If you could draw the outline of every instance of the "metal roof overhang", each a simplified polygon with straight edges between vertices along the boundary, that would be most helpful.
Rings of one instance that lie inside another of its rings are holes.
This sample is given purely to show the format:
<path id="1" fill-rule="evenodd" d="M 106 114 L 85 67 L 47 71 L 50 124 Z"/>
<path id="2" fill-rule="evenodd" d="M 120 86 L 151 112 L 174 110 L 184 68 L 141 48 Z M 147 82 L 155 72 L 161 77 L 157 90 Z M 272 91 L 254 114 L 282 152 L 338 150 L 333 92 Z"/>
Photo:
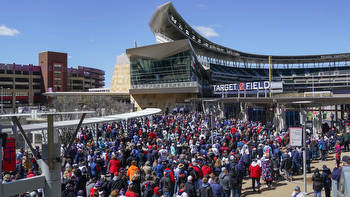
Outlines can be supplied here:
<path id="1" fill-rule="evenodd" d="M 188 93 L 199 93 L 199 87 L 181 87 L 177 88 L 157 88 L 147 89 L 148 88 L 141 89 L 131 89 L 129 90 L 130 94 L 134 95 L 147 94 L 171 94 Z"/>
<path id="2" fill-rule="evenodd" d="M 119 96 L 123 97 L 124 96 L 128 96 L 130 95 L 126 93 L 108 92 L 46 92 L 41 95 L 52 97 L 61 96 Z"/>
<path id="3" fill-rule="evenodd" d="M 187 50 L 192 49 L 191 43 L 188 39 L 184 39 L 182 40 L 177 40 L 177 41 L 158 44 L 150 45 L 142 47 L 132 48 L 126 50 L 126 52 L 129 57 L 132 56 L 137 56 L 144 57 L 152 59 L 157 59 L 159 60 L 176 54 Z"/>
<path id="4" fill-rule="evenodd" d="M 99 123 L 116 121 L 125 120 L 156 114 L 161 112 L 161 109 L 157 108 L 147 108 L 145 109 L 140 111 L 127 113 L 111 115 L 107 116 L 97 117 L 88 118 L 84 119 L 82 125 L 93 124 Z M 79 123 L 79 119 L 75 119 L 77 120 L 58 121 L 54 122 L 54 128 L 58 129 L 61 128 L 68 128 L 73 127 Z M 22 125 L 23 129 L 25 132 L 29 132 L 39 130 L 46 130 L 47 128 L 47 123 L 38 123 L 36 124 L 32 124 Z M 3 132 L 12 132 L 12 129 L 2 129 Z M 12 115 L 4 115 L 4 117 L 9 116 L 14 116 Z M 18 114 L 19 117 L 22 114 Z"/>
<path id="5" fill-rule="evenodd" d="M 149 25 L 153 33 L 161 33 L 173 40 L 188 39 L 190 40 L 192 44 L 196 49 L 196 51 L 201 51 L 201 55 L 203 55 L 216 58 L 220 57 L 226 60 L 235 60 L 251 62 L 268 62 L 269 55 L 265 55 L 242 52 L 237 50 L 228 48 L 212 42 L 202 36 L 189 25 L 177 11 L 171 2 L 168 2 L 160 6 L 159 6 L 153 14 L 151 19 Z M 277 64 L 299 64 L 308 63 L 323 62 L 346 61 L 350 61 L 350 53 L 340 53 L 336 54 L 310 55 L 288 56 L 281 56 L 271 55 L 272 63 Z M 175 16 L 180 24 L 196 37 L 201 39 L 203 41 L 199 43 L 191 38 L 191 35 L 187 35 L 175 25 L 168 19 L 168 13 L 170 12 Z M 203 45 L 205 42 L 211 45 L 215 48 L 226 49 L 223 51 L 219 51 Z M 225 51 L 230 51 L 235 54 L 230 54 Z"/>
<path id="6" fill-rule="evenodd" d="M 241 98 L 234 97 L 231 97 L 227 98 L 199 98 L 194 100 L 205 101 L 215 102 L 232 103 L 240 103 L 238 102 L 257 104 L 272 104 L 276 103 L 281 104 L 293 106 L 299 106 L 301 105 L 305 107 L 320 106 L 327 106 L 339 104 L 350 104 L 350 98 L 348 97 L 279 97 L 267 98 L 245 97 L 247 98 L 239 97 Z M 304 102 L 306 103 L 301 103 L 299 104 L 296 102 Z"/>

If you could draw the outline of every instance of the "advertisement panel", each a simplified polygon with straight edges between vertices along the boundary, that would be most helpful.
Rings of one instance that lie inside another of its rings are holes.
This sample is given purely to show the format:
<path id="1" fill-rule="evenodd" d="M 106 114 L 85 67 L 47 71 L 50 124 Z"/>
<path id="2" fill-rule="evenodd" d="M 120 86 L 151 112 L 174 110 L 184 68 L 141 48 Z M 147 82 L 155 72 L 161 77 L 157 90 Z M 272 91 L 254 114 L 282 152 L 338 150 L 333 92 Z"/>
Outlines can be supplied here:
<path id="1" fill-rule="evenodd" d="M 293 128 L 289 128 L 290 143 L 288 143 L 292 146 L 302 146 L 302 140 L 303 132 L 302 128 L 296 127 L 291 127 Z"/>
<path id="2" fill-rule="evenodd" d="M 15 142 L 15 138 L 7 138 L 6 145 L 4 149 L 3 150 L 3 162 L 2 169 L 3 167 L 3 172 L 8 172 L 17 170 L 16 169 L 16 153 Z"/>

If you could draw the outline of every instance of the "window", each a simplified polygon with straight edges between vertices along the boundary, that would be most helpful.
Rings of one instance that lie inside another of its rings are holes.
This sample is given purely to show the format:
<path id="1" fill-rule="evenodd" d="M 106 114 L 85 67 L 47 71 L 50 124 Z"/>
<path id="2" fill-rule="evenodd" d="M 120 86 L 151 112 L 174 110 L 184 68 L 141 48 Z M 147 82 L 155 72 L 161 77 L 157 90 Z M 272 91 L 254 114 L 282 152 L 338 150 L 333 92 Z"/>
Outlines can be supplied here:
<path id="1" fill-rule="evenodd" d="M 15 71 L 15 74 L 19 74 L 19 75 L 23 73 L 20 71 Z"/>
<path id="2" fill-rule="evenodd" d="M 28 89 L 29 88 L 28 85 L 17 85 L 16 84 L 15 89 Z"/>
<path id="3" fill-rule="evenodd" d="M 63 67 L 62 66 L 61 64 L 54 64 L 54 69 L 56 70 L 60 69 L 59 70 Z"/>
<path id="4" fill-rule="evenodd" d="M 15 81 L 18 82 L 28 82 L 29 81 L 28 78 L 16 78 Z"/>
<path id="5" fill-rule="evenodd" d="M 13 74 L 13 71 L 11 70 L 7 70 L 6 73 L 9 74 Z"/>

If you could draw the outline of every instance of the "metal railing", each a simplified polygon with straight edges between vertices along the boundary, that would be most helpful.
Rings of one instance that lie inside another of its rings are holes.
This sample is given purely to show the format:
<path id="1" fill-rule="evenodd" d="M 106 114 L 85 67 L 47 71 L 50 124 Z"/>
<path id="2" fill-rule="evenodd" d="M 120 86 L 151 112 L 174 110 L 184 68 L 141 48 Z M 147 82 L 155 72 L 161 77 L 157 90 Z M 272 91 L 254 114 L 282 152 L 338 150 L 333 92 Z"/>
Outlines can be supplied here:
<path id="1" fill-rule="evenodd" d="M 145 84 L 135 85 L 131 85 L 131 89 L 148 89 L 165 88 L 175 88 L 192 87 L 200 87 L 200 84 L 197 82 L 179 82 L 175 83 L 170 83 L 152 84 Z"/>

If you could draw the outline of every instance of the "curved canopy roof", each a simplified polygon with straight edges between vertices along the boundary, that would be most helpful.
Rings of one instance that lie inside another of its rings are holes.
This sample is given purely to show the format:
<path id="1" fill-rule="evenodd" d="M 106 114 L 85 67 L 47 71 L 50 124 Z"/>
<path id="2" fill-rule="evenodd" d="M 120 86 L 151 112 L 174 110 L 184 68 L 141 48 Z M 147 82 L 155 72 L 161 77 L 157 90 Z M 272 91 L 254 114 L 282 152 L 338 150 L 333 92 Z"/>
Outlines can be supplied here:
<path id="1" fill-rule="evenodd" d="M 82 124 L 83 125 L 100 123 L 109 122 L 115 121 L 126 120 L 134 118 L 142 117 L 151 115 L 156 114 L 161 112 L 161 109 L 155 108 L 146 108 L 146 109 L 139 111 L 127 113 L 104 116 L 99 117 L 85 118 Z M 79 121 L 79 119 L 74 120 L 60 121 L 55 121 L 54 124 L 54 128 L 69 128 L 78 125 Z M 24 131 L 27 132 L 35 131 L 40 130 L 46 130 L 47 128 L 47 123 L 45 122 L 46 123 L 42 123 L 32 124 L 22 125 Z M 7 115 L 3 115 L 2 117 L 21 116 L 28 116 L 28 114 L 11 114 Z M 64 114 L 64 112 L 59 112 L 55 113 L 39 113 L 36 115 L 47 115 Z M 10 132 L 13 130 L 11 129 L 3 129 L 3 132 Z M 86 112 L 71 112 L 68 114 L 77 113 L 91 113 L 88 111 Z"/>
<path id="2" fill-rule="evenodd" d="M 174 7 L 170 1 L 158 7 L 154 13 L 149 23 L 150 28 L 154 34 L 160 33 L 172 40 L 176 40 L 189 39 L 192 43 L 195 48 L 203 54 L 214 57 L 218 56 L 233 60 L 264 62 L 267 62 L 269 55 L 262 55 L 242 52 L 237 50 L 231 49 L 212 42 L 202 36 L 191 27 L 181 16 Z M 296 63 L 330 62 L 339 61 L 350 61 L 350 53 L 340 53 L 338 54 L 310 55 L 300 56 L 271 56 L 273 63 L 281 64 Z"/>

